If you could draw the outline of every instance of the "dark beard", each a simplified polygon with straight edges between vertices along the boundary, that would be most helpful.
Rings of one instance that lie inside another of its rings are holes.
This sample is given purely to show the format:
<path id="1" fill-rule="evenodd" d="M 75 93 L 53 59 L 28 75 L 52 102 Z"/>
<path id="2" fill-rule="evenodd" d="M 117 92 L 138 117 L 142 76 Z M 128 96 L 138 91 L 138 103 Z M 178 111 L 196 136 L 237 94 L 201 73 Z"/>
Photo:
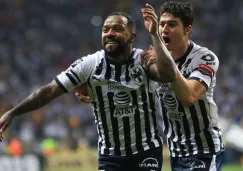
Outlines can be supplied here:
<path id="1" fill-rule="evenodd" d="M 105 46 L 104 48 L 105 54 L 111 57 L 116 57 L 121 55 L 125 50 L 126 44 L 119 44 L 119 45 L 115 50 L 111 52 L 106 50 Z"/>

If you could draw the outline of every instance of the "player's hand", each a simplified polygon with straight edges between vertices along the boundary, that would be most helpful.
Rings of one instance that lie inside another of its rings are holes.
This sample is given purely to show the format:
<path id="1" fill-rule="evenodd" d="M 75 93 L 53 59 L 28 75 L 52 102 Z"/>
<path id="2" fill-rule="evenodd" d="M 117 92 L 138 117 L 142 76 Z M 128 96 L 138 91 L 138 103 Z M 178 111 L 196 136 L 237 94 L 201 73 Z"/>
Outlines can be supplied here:
<path id="1" fill-rule="evenodd" d="M 152 64 L 156 63 L 156 53 L 155 55 L 154 47 L 151 45 L 149 50 L 142 52 L 140 56 L 141 56 L 141 62 L 145 64 L 145 67 L 148 71 L 149 66 Z"/>
<path id="2" fill-rule="evenodd" d="M 86 103 L 90 103 L 90 97 L 88 96 L 87 89 L 87 83 L 86 83 L 84 84 L 83 84 L 80 86 L 76 88 L 75 95 L 79 100 L 81 102 Z"/>
<path id="3" fill-rule="evenodd" d="M 7 112 L 5 113 L 5 114 L 1 116 L 0 121 L 0 142 L 4 141 L 3 140 L 3 134 L 7 127 L 11 124 L 13 116 L 12 118 L 12 114 L 11 116 L 9 112 Z"/>
<path id="4" fill-rule="evenodd" d="M 147 31 L 153 35 L 159 34 L 158 33 L 158 16 L 156 14 L 154 9 L 151 5 L 147 4 L 146 3 L 146 7 L 141 9 L 144 20 L 145 27 Z"/>

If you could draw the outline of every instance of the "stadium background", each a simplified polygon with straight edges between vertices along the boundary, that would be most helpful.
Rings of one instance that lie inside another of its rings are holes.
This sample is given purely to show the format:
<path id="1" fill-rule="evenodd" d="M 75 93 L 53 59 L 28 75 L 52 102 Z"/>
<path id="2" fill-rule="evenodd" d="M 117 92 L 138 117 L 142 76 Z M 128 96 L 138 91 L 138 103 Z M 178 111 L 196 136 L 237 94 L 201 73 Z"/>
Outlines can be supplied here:
<path id="1" fill-rule="evenodd" d="M 137 38 L 134 47 L 147 49 L 151 43 L 150 38 L 144 27 L 140 9 L 148 2 L 158 9 L 163 0 L 37 0 L 0 0 L 0 115 L 12 107 L 38 87 L 50 82 L 58 73 L 68 67 L 71 62 L 80 57 L 96 51 L 101 48 L 101 27 L 106 16 L 113 11 L 125 11 L 133 16 L 137 24 Z M 80 104 L 73 94 L 69 94 L 54 101 L 46 107 L 15 119 L 13 124 L 5 134 L 5 140 L 0 145 L 0 170 L 9 171 L 29 171 L 36 171 L 43 170 L 47 171 L 64 170 L 74 171 L 79 170 L 91 171 L 96 170 L 97 162 L 97 135 L 94 120 L 90 106 L 84 104 Z M 218 55 L 220 62 L 220 68 L 217 74 L 217 86 L 215 90 L 215 100 L 218 104 L 226 149 L 226 165 L 223 171 L 232 171 L 243 170 L 243 105 L 242 85 L 243 81 L 243 45 L 242 41 L 243 35 L 243 0 L 191 0 L 195 7 L 195 21 L 193 27 L 192 37 L 193 41 L 214 51 Z M 169 163 L 168 152 L 165 145 L 164 154 L 164 167 L 169 171 Z"/>

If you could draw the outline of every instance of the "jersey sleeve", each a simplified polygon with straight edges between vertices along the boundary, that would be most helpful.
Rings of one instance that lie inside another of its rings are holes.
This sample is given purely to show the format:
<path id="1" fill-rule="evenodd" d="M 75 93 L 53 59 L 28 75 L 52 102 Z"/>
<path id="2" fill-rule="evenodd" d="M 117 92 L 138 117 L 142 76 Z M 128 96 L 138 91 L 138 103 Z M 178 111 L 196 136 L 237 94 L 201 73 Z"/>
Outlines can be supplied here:
<path id="1" fill-rule="evenodd" d="M 94 70 L 95 69 L 96 61 L 95 54 L 91 55 L 89 55 L 80 59 L 77 60 L 69 66 L 69 68 L 62 72 L 58 75 L 56 76 L 55 80 L 60 87 L 66 92 L 71 92 L 75 87 L 87 82 L 90 75 Z"/>
<path id="2" fill-rule="evenodd" d="M 217 56 L 212 53 L 202 55 L 200 58 L 196 58 L 195 64 L 192 72 L 190 75 L 189 79 L 192 80 L 196 80 L 203 84 L 206 88 L 207 90 L 210 85 L 212 81 L 215 76 L 219 66 L 219 61 L 217 57 Z"/>

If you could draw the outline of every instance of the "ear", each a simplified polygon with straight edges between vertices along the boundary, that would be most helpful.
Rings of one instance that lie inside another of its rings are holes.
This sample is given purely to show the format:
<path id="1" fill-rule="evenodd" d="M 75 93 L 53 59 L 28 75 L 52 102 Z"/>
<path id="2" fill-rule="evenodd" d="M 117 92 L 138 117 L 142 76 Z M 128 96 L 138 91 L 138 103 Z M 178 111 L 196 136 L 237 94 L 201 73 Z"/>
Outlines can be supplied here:
<path id="1" fill-rule="evenodd" d="M 130 43 L 134 43 L 132 42 L 134 41 L 136 37 L 136 33 L 132 33 L 129 40 Z"/>
<path id="2" fill-rule="evenodd" d="M 186 34 L 190 35 L 192 31 L 192 25 L 188 25 L 190 26 L 185 27 L 185 34 Z"/>

